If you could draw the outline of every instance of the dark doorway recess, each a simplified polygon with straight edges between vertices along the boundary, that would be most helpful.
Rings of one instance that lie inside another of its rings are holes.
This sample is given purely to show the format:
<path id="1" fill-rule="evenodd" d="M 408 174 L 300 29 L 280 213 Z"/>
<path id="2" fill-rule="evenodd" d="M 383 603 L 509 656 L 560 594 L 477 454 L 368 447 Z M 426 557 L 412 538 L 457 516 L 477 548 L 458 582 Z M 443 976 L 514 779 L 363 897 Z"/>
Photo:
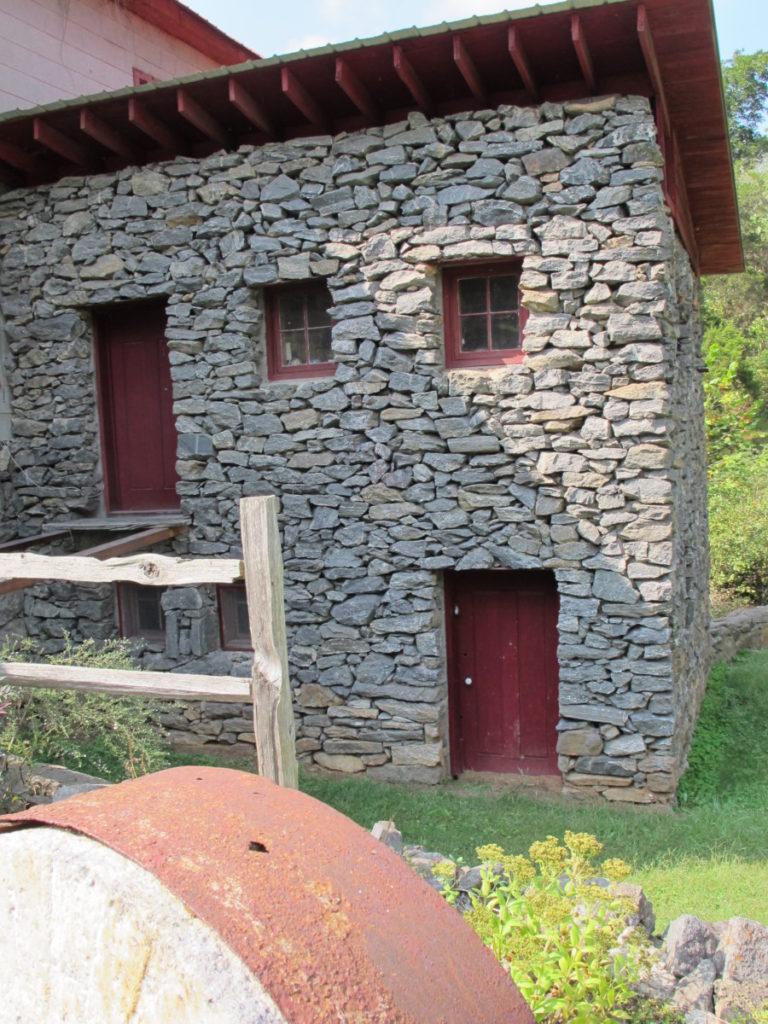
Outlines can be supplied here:
<path id="1" fill-rule="evenodd" d="M 483 571 L 445 574 L 452 773 L 459 774 L 463 771 L 521 772 L 528 774 L 557 774 L 558 669 L 557 656 L 558 593 L 553 573 L 544 571 Z"/>
<path id="2" fill-rule="evenodd" d="M 94 316 L 106 507 L 108 512 L 145 511 L 179 508 L 179 500 L 176 490 L 177 475 L 175 469 L 177 438 L 173 413 L 169 360 L 165 336 L 166 317 L 163 303 L 142 304 L 108 307 Z"/>

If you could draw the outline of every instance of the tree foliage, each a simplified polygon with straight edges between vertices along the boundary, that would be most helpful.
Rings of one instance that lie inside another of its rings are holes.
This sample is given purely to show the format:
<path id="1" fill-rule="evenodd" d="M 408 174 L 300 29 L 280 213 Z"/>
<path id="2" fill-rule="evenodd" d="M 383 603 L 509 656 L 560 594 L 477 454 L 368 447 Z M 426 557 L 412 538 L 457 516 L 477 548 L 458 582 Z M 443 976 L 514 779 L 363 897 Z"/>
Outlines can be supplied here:
<path id="1" fill-rule="evenodd" d="M 708 371 L 704 382 L 710 486 L 710 538 L 713 587 L 726 595 L 754 601 L 768 600 L 768 137 L 765 132 L 768 109 L 768 51 L 749 54 L 738 52 L 724 65 L 723 72 L 732 152 L 736 160 L 735 173 L 746 268 L 744 274 L 709 278 L 703 288 L 704 354 Z"/>

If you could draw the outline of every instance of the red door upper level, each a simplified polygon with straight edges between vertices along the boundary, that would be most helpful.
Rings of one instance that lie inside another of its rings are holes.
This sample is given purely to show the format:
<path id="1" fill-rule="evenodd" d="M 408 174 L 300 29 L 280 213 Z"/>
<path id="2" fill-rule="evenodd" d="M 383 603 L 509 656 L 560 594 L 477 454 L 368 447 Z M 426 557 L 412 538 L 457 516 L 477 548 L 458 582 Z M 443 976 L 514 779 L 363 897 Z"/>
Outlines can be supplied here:
<path id="1" fill-rule="evenodd" d="M 557 651 L 558 596 L 553 573 L 532 571 L 453 573 L 446 580 L 447 631 L 448 635 L 452 771 L 457 774 L 465 770 L 551 774 L 557 773 L 558 668 Z"/>
<path id="2" fill-rule="evenodd" d="M 99 313 L 95 320 L 102 432 L 102 450 L 107 511 L 144 511 L 178 508 L 179 500 L 176 490 L 177 475 L 175 469 L 177 438 L 173 414 L 170 370 L 165 334 L 165 311 L 162 305 L 154 303 L 111 307 Z"/>

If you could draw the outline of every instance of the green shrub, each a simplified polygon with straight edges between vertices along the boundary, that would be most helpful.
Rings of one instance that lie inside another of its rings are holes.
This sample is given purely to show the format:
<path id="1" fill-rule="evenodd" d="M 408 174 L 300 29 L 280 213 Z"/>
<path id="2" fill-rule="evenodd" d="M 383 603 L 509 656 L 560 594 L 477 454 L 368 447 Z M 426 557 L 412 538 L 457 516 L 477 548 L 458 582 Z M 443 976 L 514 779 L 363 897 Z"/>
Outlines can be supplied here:
<path id="1" fill-rule="evenodd" d="M 622 860 L 610 859 L 597 868 L 591 863 L 603 847 L 591 834 L 566 832 L 564 847 L 552 835 L 530 847 L 530 858 L 505 855 L 503 848 L 493 844 L 476 849 L 482 862 L 480 887 L 471 894 L 473 906 L 464 917 L 509 972 L 537 1020 L 549 1024 L 595 1024 L 612 1021 L 672 1021 L 679 1018 L 638 999 L 631 986 L 647 961 L 650 948 L 647 938 L 626 926 L 634 907 L 613 888 L 593 883 L 597 875 L 617 881 L 626 877 L 631 870 Z M 444 881 L 443 894 L 451 901 L 455 899 L 454 866 L 445 861 L 434 869 Z"/>
<path id="2" fill-rule="evenodd" d="M 167 767 L 168 762 L 162 734 L 151 718 L 161 709 L 160 703 L 141 698 L 114 696 L 92 692 L 4 687 L 0 697 L 0 705 L 4 705 L 0 722 L 0 747 L 6 752 L 30 761 L 49 761 L 115 781 Z M 0 651 L 0 661 L 43 662 L 110 669 L 131 669 L 136 668 L 128 643 L 121 640 L 108 640 L 98 646 L 92 639 L 76 646 L 66 635 L 64 651 L 53 655 L 44 654 L 35 640 L 25 639 L 8 642 Z"/>
<path id="3" fill-rule="evenodd" d="M 710 471 L 709 502 L 711 568 L 712 587 L 758 604 L 768 602 L 768 448 L 758 452 L 740 452 L 720 460 Z"/>

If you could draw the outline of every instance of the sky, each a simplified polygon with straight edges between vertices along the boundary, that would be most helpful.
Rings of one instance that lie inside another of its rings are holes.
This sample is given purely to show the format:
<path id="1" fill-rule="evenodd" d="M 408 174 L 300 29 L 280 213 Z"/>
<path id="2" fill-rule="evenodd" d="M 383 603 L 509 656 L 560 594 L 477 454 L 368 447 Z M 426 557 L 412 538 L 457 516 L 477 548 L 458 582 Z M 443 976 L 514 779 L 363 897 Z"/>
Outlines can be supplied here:
<path id="1" fill-rule="evenodd" d="M 280 0 L 270 3 L 257 0 L 183 0 L 187 5 L 234 38 L 266 57 L 330 43 L 339 43 L 417 25 L 421 27 L 445 21 L 456 20 L 476 14 L 487 14 L 533 6 L 534 0 L 392 0 Z M 721 59 L 730 58 L 737 49 L 749 52 L 768 48 L 768 3 L 764 0 L 714 0 Z"/>

